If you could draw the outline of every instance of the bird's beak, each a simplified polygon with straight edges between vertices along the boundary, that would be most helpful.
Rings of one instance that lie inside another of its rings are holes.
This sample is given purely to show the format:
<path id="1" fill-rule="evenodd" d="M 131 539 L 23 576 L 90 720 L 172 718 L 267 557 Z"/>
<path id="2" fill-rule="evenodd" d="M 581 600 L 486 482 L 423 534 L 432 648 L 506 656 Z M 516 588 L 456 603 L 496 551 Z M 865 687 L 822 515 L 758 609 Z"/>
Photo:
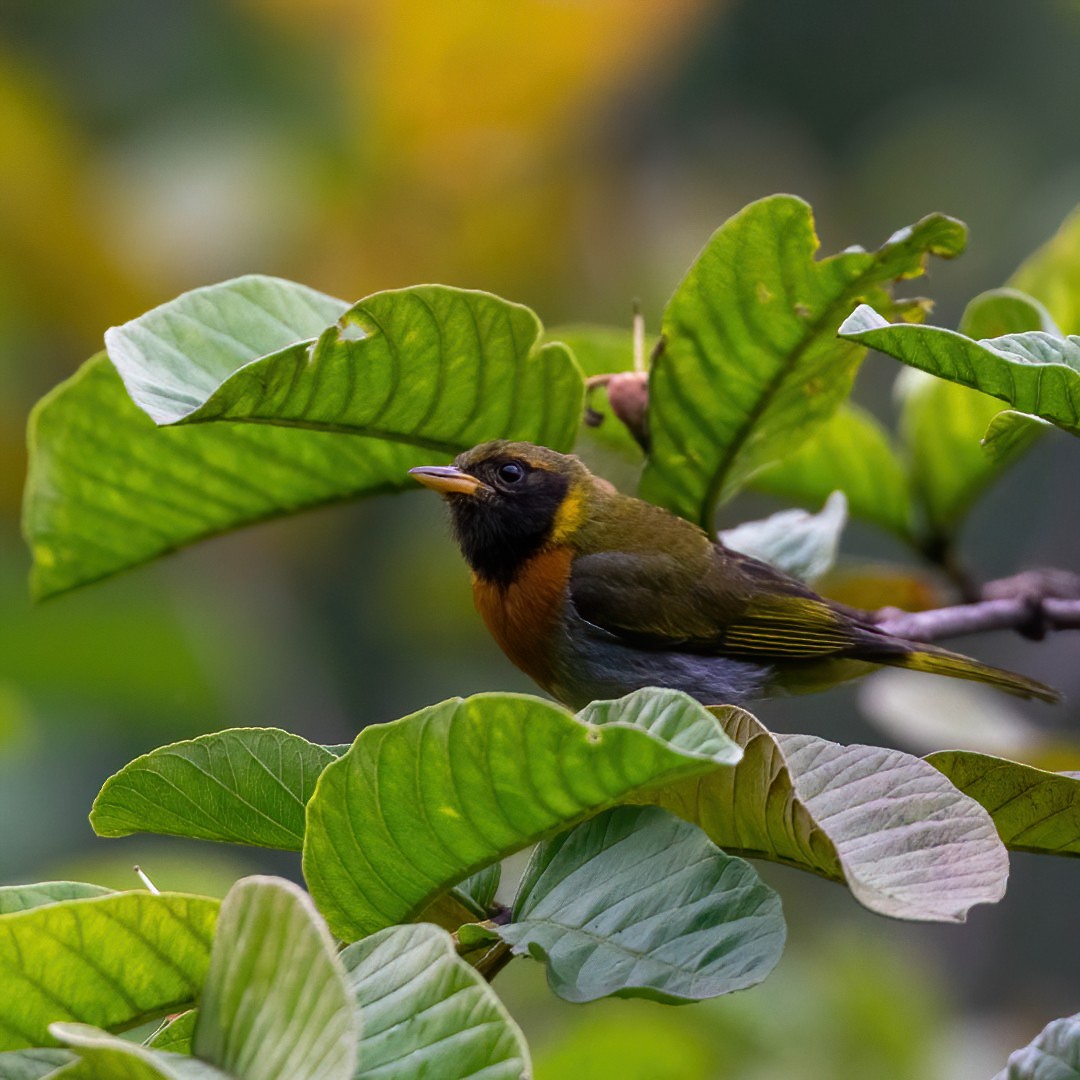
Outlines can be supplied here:
<path id="1" fill-rule="evenodd" d="M 487 485 L 474 476 L 454 466 L 426 466 L 409 469 L 409 473 L 423 485 L 442 494 L 456 494 L 475 495 L 479 492 L 490 490 Z"/>

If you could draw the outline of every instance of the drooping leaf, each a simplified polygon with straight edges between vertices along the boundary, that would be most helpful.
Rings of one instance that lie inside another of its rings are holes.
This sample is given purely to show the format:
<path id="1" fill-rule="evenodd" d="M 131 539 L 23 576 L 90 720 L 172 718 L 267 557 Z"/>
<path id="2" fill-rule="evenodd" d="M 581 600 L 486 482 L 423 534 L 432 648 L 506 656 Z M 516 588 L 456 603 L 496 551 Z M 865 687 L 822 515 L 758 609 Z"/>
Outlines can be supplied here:
<path id="1" fill-rule="evenodd" d="M 489 438 L 522 438 L 569 450 L 580 417 L 583 386 L 579 370 L 563 346 L 540 346 L 540 324 L 533 312 L 490 295 L 434 286 L 378 294 L 352 307 L 287 281 L 246 276 L 186 294 L 108 333 L 108 351 L 140 409 L 133 405 L 110 365 L 99 356 L 40 403 L 32 418 L 25 530 L 35 557 L 34 592 L 41 597 L 99 579 L 211 535 L 325 502 L 413 486 L 408 468 L 444 458 Z M 205 431 L 159 433 L 146 415 L 161 423 L 222 419 L 249 420 L 252 425 L 205 425 Z"/>
<path id="2" fill-rule="evenodd" d="M 492 694 L 449 700 L 389 724 L 364 728 L 347 754 L 326 768 L 308 805 L 303 864 L 305 877 L 318 907 L 337 936 L 349 942 L 414 916 L 438 893 L 510 853 L 618 803 L 643 786 L 728 765 L 741 755 L 707 712 L 686 695 L 673 691 L 647 690 L 589 708 L 578 717 L 552 703 L 526 695 Z"/>
<path id="3" fill-rule="evenodd" d="M 864 350 L 836 339 L 835 329 L 857 301 L 869 301 L 892 313 L 920 314 L 915 308 L 894 306 L 888 286 L 895 279 L 919 276 L 930 253 L 950 258 L 963 250 L 967 232 L 960 222 L 935 214 L 894 235 L 875 253 L 851 250 L 817 262 L 814 257 L 819 245 L 809 205 L 796 198 L 779 194 L 751 204 L 726 222 L 713 236 L 671 299 L 663 320 L 664 346 L 651 371 L 649 417 L 652 448 L 641 483 L 641 495 L 709 528 L 716 505 L 735 492 L 758 469 L 792 451 L 835 411 L 848 394 Z"/>
<path id="4" fill-rule="evenodd" d="M 355 1080 L 405 1080 L 428 1075 L 444 1080 L 517 1080 L 531 1075 L 529 1052 L 521 1031 L 484 978 L 456 956 L 449 934 L 429 924 L 389 927 L 345 949 L 341 954 L 350 987 L 365 1019 L 362 1058 Z"/>
<path id="5" fill-rule="evenodd" d="M 217 900 L 180 894 L 129 892 L 49 904 L 22 912 L 0 916 L 0 1019 L 0 1050 L 56 1044 L 47 1029 L 53 1021 L 78 1021 L 106 1028 L 126 1026 L 186 1007 L 199 992 L 208 966 L 211 940 L 219 906 Z"/>
<path id="6" fill-rule="evenodd" d="M 31 585 L 36 598 L 52 596 L 146 562 L 197 541 L 251 523 L 362 494 L 376 494 L 415 486 L 406 470 L 430 460 L 430 452 L 401 444 L 265 425 L 217 425 L 161 430 L 132 402 L 110 361 L 101 353 L 38 403 L 31 416 L 29 427 L 30 454 L 22 523 L 34 558 Z"/>
<path id="7" fill-rule="evenodd" d="M 1009 284 L 1036 298 L 1044 304 L 1062 331 L 1067 334 L 1080 333 L 1080 207 L 1070 213 L 1053 237 L 1026 259 L 1011 278 Z"/>
<path id="8" fill-rule="evenodd" d="M 842 490 L 847 498 L 850 513 L 906 538 L 910 533 L 912 512 L 910 486 L 905 467 L 887 432 L 871 414 L 846 401 L 794 451 L 756 473 L 750 483 L 751 488 L 810 506 L 819 506 L 833 490 Z"/>
<path id="9" fill-rule="evenodd" d="M 301 738 L 277 729 L 229 729 L 159 748 L 133 761 L 107 780 L 94 803 L 89 819 L 98 835 L 113 837 L 148 832 L 300 851 L 303 841 L 304 811 L 320 772 L 335 758 L 332 753 Z"/>
<path id="10" fill-rule="evenodd" d="M 720 539 L 729 547 L 769 563 L 799 579 L 812 583 L 830 570 L 835 562 L 842 532 L 847 522 L 847 501 L 843 491 L 833 491 L 818 514 L 800 510 L 784 510 L 758 521 L 746 522 L 720 533 Z"/>
<path id="11" fill-rule="evenodd" d="M 993 1080 L 1080 1080 L 1080 1014 L 1053 1021 L 1028 1045 L 1010 1055 L 1006 1068 L 997 1075 Z"/>
<path id="12" fill-rule="evenodd" d="M 971 505 L 1000 472 L 1030 446 L 1040 427 L 1037 421 L 1022 426 L 1025 437 L 998 441 L 995 454 L 989 456 L 981 444 L 987 429 L 1003 411 L 998 399 L 927 373 L 910 369 L 902 371 L 896 385 L 902 403 L 901 424 L 915 493 L 933 536 L 947 537 L 955 533 Z M 1047 311 L 1037 302 L 1012 289 L 997 289 L 978 295 L 968 306 L 961 320 L 960 333 L 971 339 L 986 339 L 1038 330 L 1053 334 L 1057 332 Z"/>
<path id="13" fill-rule="evenodd" d="M 55 1070 L 72 1061 L 73 1055 L 64 1049 L 39 1048 L 14 1051 L 0 1052 L 0 1080 L 41 1080 L 54 1074 Z"/>
<path id="14" fill-rule="evenodd" d="M 167 1018 L 157 1030 L 145 1041 L 145 1045 L 152 1049 L 184 1054 L 192 1054 L 192 1043 L 198 1010 L 190 1009 L 173 1018 Z"/>
<path id="15" fill-rule="evenodd" d="M 99 896 L 109 894 L 112 890 L 93 884 L 69 881 L 55 881 L 24 885 L 0 886 L 0 916 L 60 901 Z"/>
<path id="16" fill-rule="evenodd" d="M 292 882 L 273 877 L 248 877 L 236 883 L 223 902 L 193 1037 L 194 1054 L 243 1080 L 352 1080 L 357 1064 L 360 1024 L 333 941 L 307 894 Z"/>
<path id="17" fill-rule="evenodd" d="M 744 757 L 734 769 L 719 770 L 634 797 L 634 801 L 659 805 L 700 826 L 716 844 L 729 853 L 770 859 L 813 872 L 846 885 L 859 902 L 874 912 L 896 918 L 931 921 L 963 921 L 971 905 L 996 902 L 1004 894 L 1009 858 L 986 811 L 941 776 L 925 761 L 897 751 L 871 746 L 845 746 L 812 736 L 772 734 L 743 709 L 712 709 L 727 733 L 744 748 Z"/>
<path id="18" fill-rule="evenodd" d="M 747 862 L 720 851 L 698 828 L 656 807 L 618 807 L 539 845 L 521 882 L 511 922 L 496 931 L 520 953 L 530 953 L 546 962 L 551 989 L 566 1000 L 584 1002 L 606 996 L 645 997 L 672 1003 L 700 1000 L 745 988 L 762 981 L 780 959 L 786 934 L 780 900 Z"/>
<path id="19" fill-rule="evenodd" d="M 1080 434 L 1080 338 L 1071 336 L 1063 339 L 1042 331 L 1030 331 L 977 342 L 953 331 L 935 327 L 891 324 L 868 305 L 860 305 L 838 330 L 841 337 L 880 350 L 911 366 L 1006 401 L 1013 408 L 1042 418 L 1074 434 Z"/>
<path id="20" fill-rule="evenodd" d="M 930 754 L 926 760 L 945 775 L 960 790 L 981 804 L 989 812 L 1005 845 L 1011 849 L 1046 854 L 1080 856 L 1080 779 L 978 752 L 962 750 L 948 750 Z"/>
<path id="21" fill-rule="evenodd" d="M 77 1060 L 55 1073 L 57 1080 L 238 1080 L 234 1076 L 203 1061 L 186 1055 L 152 1049 L 116 1036 L 91 1025 L 58 1022 L 51 1026 L 52 1035 L 79 1054 Z"/>

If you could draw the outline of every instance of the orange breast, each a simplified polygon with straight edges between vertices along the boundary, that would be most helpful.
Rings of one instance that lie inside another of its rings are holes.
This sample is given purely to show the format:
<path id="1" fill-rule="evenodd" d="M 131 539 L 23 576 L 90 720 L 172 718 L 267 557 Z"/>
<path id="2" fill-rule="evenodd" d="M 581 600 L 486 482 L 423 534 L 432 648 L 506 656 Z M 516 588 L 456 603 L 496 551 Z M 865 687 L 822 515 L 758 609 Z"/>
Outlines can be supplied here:
<path id="1" fill-rule="evenodd" d="M 531 558 L 510 585 L 503 586 L 473 577 L 474 603 L 493 637 L 513 663 L 547 690 L 552 677 L 551 652 L 557 623 L 561 616 L 572 557 L 571 549 L 564 547 L 553 547 Z"/>

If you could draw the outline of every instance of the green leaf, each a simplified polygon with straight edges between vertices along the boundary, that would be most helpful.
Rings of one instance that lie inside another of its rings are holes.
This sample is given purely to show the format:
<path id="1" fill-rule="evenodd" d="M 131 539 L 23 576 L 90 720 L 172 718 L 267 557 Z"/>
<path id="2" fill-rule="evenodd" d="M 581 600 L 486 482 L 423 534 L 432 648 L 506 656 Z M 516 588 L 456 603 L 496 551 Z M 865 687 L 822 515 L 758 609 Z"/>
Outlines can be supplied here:
<path id="1" fill-rule="evenodd" d="M 983 451 L 993 463 L 1005 465 L 1024 453 L 1050 425 L 1047 421 L 1015 410 L 1002 410 L 992 418 L 981 441 Z"/>
<path id="2" fill-rule="evenodd" d="M 0 984 L 5 988 L 0 1003 L 0 1050 L 55 1044 L 47 1031 L 52 1021 L 79 1021 L 107 1028 L 125 1027 L 186 1007 L 199 993 L 207 968 L 219 901 L 181 894 L 130 892 L 59 902 L 0 917 Z"/>
<path id="3" fill-rule="evenodd" d="M 925 759 L 945 775 L 960 790 L 981 804 L 990 814 L 1003 842 L 1009 849 L 1046 854 L 1080 856 L 1080 779 L 978 752 L 959 750 L 948 750 L 931 754 Z"/>
<path id="4" fill-rule="evenodd" d="M 1032 1043 L 1010 1055 L 1006 1068 L 997 1075 L 993 1080 L 1080 1080 L 1080 1014 L 1053 1021 L 1044 1028 Z"/>
<path id="5" fill-rule="evenodd" d="M 231 729 L 158 748 L 128 764 L 106 781 L 93 805 L 89 821 L 99 836 L 115 837 L 148 832 L 300 851 L 303 841 L 305 807 L 322 769 L 336 758 L 331 752 L 279 729 Z"/>
<path id="6" fill-rule="evenodd" d="M 95 884 L 67 881 L 56 881 L 24 885 L 15 885 L 0 887 L 0 916 L 61 901 L 100 896 L 109 894 L 113 891 Z"/>
<path id="7" fill-rule="evenodd" d="M 388 928 L 346 948 L 341 954 L 349 984 L 364 1018 L 362 1061 L 355 1080 L 409 1080 L 427 1075 L 444 1080 L 517 1080 L 531 1075 L 529 1053 L 522 1033 L 483 977 L 456 956 L 450 936 L 435 926 L 420 924 Z"/>
<path id="8" fill-rule="evenodd" d="M 1043 418 L 1074 434 L 1080 434 L 1080 337 L 1060 338 L 1042 331 L 1013 334 L 978 342 L 952 331 L 935 327 L 890 324 L 868 305 L 860 305 L 840 327 L 839 336 L 882 351 L 911 366 L 1006 401 L 1017 410 Z"/>
<path id="9" fill-rule="evenodd" d="M 846 401 L 801 445 L 781 460 L 765 467 L 751 479 L 753 489 L 794 501 L 806 506 L 818 506 L 833 490 L 841 490 L 846 495 L 851 516 L 869 521 L 906 539 L 910 533 L 912 511 L 910 487 L 905 466 L 882 425 L 868 412 Z"/>
<path id="10" fill-rule="evenodd" d="M 151 1049 L 191 1055 L 192 1051 L 192 1041 L 198 1013 L 196 1009 L 190 1009 L 171 1019 L 167 1019 L 144 1043 Z"/>
<path id="11" fill-rule="evenodd" d="M 496 894 L 501 878 L 501 864 L 494 863 L 481 869 L 463 881 L 452 891 L 471 906 L 479 917 L 486 918 L 488 910 L 494 902 Z"/>
<path id="12" fill-rule="evenodd" d="M 227 1073 L 207 1063 L 188 1056 L 150 1049 L 139 1044 L 117 1037 L 91 1025 L 55 1022 L 51 1027 L 52 1034 L 79 1054 L 78 1060 L 55 1073 L 57 1080 L 234 1080 Z"/>
<path id="13" fill-rule="evenodd" d="M 790 453 L 835 411 L 848 394 L 864 350 L 836 340 L 835 329 L 857 301 L 866 300 L 895 313 L 912 310 L 893 305 L 888 287 L 893 280 L 922 274 L 928 253 L 951 257 L 963 251 L 967 231 L 960 222 L 935 214 L 894 235 L 875 253 L 853 250 L 816 262 L 814 256 L 819 246 L 809 205 L 792 196 L 778 195 L 753 203 L 731 218 L 713 236 L 670 301 L 663 320 L 664 347 L 651 372 L 649 418 L 652 448 L 641 483 L 641 495 L 709 528 L 718 503 L 732 495 L 756 470 Z"/>
<path id="14" fill-rule="evenodd" d="M 352 1080 L 356 1066 L 360 1024 L 333 941 L 305 891 L 281 878 L 249 877 L 237 882 L 222 903 L 209 969 L 201 998 L 193 1041 L 194 1054 L 245 1080 Z"/>
<path id="15" fill-rule="evenodd" d="M 496 930 L 517 951 L 546 960 L 549 984 L 557 995 L 575 1003 L 607 996 L 642 997 L 672 1003 L 700 1000 L 756 985 L 774 968 L 783 950 L 786 930 L 779 898 L 744 860 L 724 854 L 696 827 L 656 807 L 618 807 L 538 846 L 520 886 L 512 922 Z"/>
<path id="16" fill-rule="evenodd" d="M 275 301 L 267 298 L 257 319 L 249 315 L 249 277 L 188 294 L 106 334 L 106 347 L 133 397 L 158 423 L 240 420 L 297 426 L 396 441 L 450 456 L 492 438 L 516 438 L 569 450 L 579 421 L 583 391 L 580 371 L 564 346 L 541 344 L 542 324 L 532 311 L 487 293 L 430 285 L 378 293 L 321 322 L 312 335 L 318 341 L 289 346 L 271 345 L 279 319 Z M 237 320 L 263 345 L 261 353 L 232 349 Z"/>
<path id="17" fill-rule="evenodd" d="M 406 470 L 429 461 L 431 452 L 381 441 L 264 425 L 217 425 L 161 430 L 131 401 L 110 361 L 101 353 L 36 405 L 29 423 L 29 463 L 22 525 L 35 560 L 31 581 L 34 596 L 44 598 L 104 578 L 203 539 L 251 523 L 354 496 L 376 494 L 416 486 Z"/>
<path id="18" fill-rule="evenodd" d="M 802 510 L 783 510 L 763 520 L 746 522 L 720 533 L 719 538 L 726 546 L 769 563 L 797 578 L 812 583 L 829 571 L 835 563 L 841 535 L 847 523 L 847 499 L 841 490 L 831 493 L 821 511 L 815 515 Z"/>
<path id="19" fill-rule="evenodd" d="M 451 699 L 394 722 L 364 728 L 346 755 L 326 768 L 308 805 L 303 866 L 313 898 L 337 936 L 348 942 L 413 917 L 440 892 L 508 854 L 612 806 L 639 788 L 735 762 L 741 754 L 706 711 L 688 696 L 674 691 L 646 690 L 614 702 L 594 704 L 577 717 L 553 703 L 521 694 L 484 694 L 465 699 Z"/>
<path id="20" fill-rule="evenodd" d="M 0 1080 L 40 1080 L 53 1074 L 55 1070 L 71 1061 L 73 1056 L 70 1052 L 60 1049 L 39 1049 L 0 1052 Z"/>
<path id="21" fill-rule="evenodd" d="M 1004 893 L 1008 871 L 1008 856 L 986 811 L 941 776 L 928 762 L 894 750 L 862 745 L 845 746 L 812 736 L 771 734 L 749 713 L 732 707 L 712 710 L 728 734 L 745 749 L 738 766 L 686 780 L 634 797 L 634 801 L 658 805 L 699 826 L 719 846 L 730 853 L 773 860 L 813 872 L 846 885 L 858 901 L 872 911 L 895 918 L 943 922 L 963 921 L 971 905 L 997 902 Z"/>
<path id="22" fill-rule="evenodd" d="M 1080 333 L 1080 207 L 1072 211 L 1052 238 L 1025 260 L 1010 280 L 1010 284 L 1042 302 L 1065 333 Z"/>
<path id="23" fill-rule="evenodd" d="M 933 538 L 953 536 L 972 504 L 988 485 L 1031 444 L 1039 426 L 1025 425 L 1021 430 L 1029 437 L 998 440 L 995 454 L 988 454 L 982 445 L 984 434 L 1002 410 L 999 400 L 921 371 L 903 370 L 896 386 L 902 402 L 901 423 L 915 493 Z M 1012 289 L 998 289 L 980 294 L 968 306 L 961 321 L 960 332 L 968 338 L 984 339 L 1034 330 L 1057 332 L 1047 312 L 1035 301 Z"/>

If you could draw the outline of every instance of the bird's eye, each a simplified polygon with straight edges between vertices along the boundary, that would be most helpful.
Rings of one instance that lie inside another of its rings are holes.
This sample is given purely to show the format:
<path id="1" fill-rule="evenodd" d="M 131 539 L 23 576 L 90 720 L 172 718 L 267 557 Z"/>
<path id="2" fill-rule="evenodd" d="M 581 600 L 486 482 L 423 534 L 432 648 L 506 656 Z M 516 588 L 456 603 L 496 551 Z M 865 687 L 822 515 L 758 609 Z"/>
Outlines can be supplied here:
<path id="1" fill-rule="evenodd" d="M 514 484 L 522 480 L 525 475 L 525 470 L 523 466 L 515 462 L 509 462 L 500 466 L 497 472 L 498 478 L 503 484 Z"/>

